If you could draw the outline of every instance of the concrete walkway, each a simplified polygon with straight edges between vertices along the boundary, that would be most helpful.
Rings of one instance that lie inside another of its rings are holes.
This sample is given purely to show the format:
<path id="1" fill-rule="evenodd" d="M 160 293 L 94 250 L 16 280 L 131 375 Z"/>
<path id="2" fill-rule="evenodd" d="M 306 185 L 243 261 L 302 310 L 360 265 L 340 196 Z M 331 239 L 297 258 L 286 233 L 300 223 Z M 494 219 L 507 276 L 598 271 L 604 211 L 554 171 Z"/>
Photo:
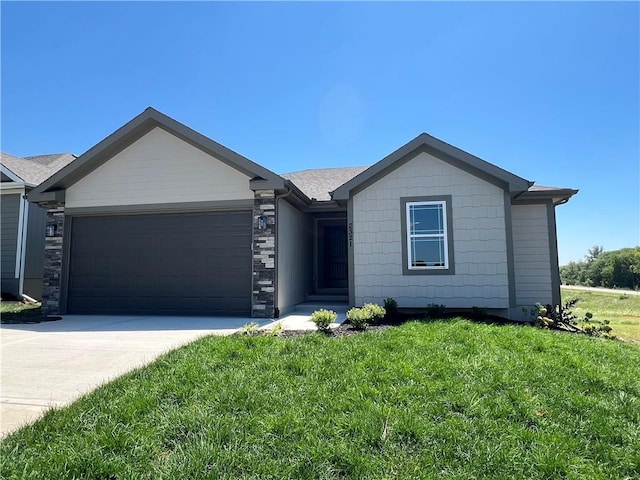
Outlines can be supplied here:
<path id="1" fill-rule="evenodd" d="M 246 318 L 219 317 L 97 316 L 65 315 L 61 320 L 31 324 L 2 325 L 0 329 L 0 437 L 38 418 L 51 407 L 65 405 L 100 385 L 129 371 L 152 361 L 161 354 L 206 335 L 229 335 L 256 319 Z M 310 312 L 303 308 L 281 319 L 285 329 L 295 330 L 316 329 L 310 319 Z M 258 323 L 263 328 L 272 328 L 276 321 L 265 319 Z M 344 317 L 345 307 L 341 313 L 341 321 Z"/>

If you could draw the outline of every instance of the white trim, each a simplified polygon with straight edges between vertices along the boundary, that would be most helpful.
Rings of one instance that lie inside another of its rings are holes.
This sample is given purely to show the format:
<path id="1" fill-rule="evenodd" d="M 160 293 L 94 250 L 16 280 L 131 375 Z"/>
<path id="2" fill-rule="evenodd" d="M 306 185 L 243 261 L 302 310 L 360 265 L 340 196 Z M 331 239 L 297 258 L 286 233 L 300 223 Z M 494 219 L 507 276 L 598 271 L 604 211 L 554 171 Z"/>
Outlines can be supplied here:
<path id="1" fill-rule="evenodd" d="M 18 229 L 17 233 L 16 252 L 15 267 L 14 278 L 20 278 L 21 264 L 22 255 L 23 237 L 27 237 L 24 234 L 24 209 L 25 205 L 24 192 L 23 188 L 22 193 L 19 199 L 20 204 L 19 209 L 19 214 L 17 227 Z"/>
<path id="2" fill-rule="evenodd" d="M 405 260 L 407 263 L 407 268 L 410 270 L 446 270 L 449 268 L 448 247 L 447 220 L 447 208 L 446 201 L 425 201 L 407 202 L 405 208 L 406 226 L 407 257 Z M 411 234 L 411 206 L 436 205 L 441 206 L 440 210 L 442 217 L 442 226 L 443 234 Z M 416 266 L 412 265 L 412 246 L 411 241 L 416 238 L 434 238 L 438 239 L 442 238 L 444 241 L 443 247 L 444 259 L 444 265 L 432 266 Z"/>
<path id="3" fill-rule="evenodd" d="M 4 165 L 0 164 L 0 172 L 4 173 L 6 176 L 10 178 L 13 182 L 24 185 L 26 182 L 18 176 L 7 167 Z"/>
<path id="4" fill-rule="evenodd" d="M 24 207 L 23 224 L 21 225 L 21 229 L 23 233 L 22 236 L 20 264 L 19 283 L 19 294 L 21 297 L 24 293 L 24 280 L 26 257 L 27 230 L 28 228 L 29 210 L 30 206 L 28 200 L 24 196 L 21 200 Z"/>

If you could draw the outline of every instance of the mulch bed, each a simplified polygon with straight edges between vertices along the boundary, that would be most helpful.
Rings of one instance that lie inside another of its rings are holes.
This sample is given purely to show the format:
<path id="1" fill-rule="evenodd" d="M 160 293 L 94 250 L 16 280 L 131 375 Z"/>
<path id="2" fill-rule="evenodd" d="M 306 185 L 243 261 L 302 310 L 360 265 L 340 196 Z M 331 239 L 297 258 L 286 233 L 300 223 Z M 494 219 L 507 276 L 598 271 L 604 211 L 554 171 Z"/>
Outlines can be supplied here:
<path id="1" fill-rule="evenodd" d="M 378 332 L 386 330 L 395 326 L 399 326 L 408 321 L 419 319 L 419 316 L 415 315 L 400 315 L 398 317 L 385 319 L 378 323 L 373 325 L 369 325 L 365 330 L 358 330 L 351 325 L 348 320 L 338 326 L 338 327 L 325 334 L 329 337 L 338 337 L 336 338 L 361 334 L 367 332 Z M 313 330 L 288 330 L 283 332 L 280 336 L 285 338 L 296 337 L 318 332 Z"/>
<path id="2" fill-rule="evenodd" d="M 325 335 L 329 337 L 342 337 L 360 334 L 366 332 L 371 332 L 382 331 L 390 328 L 396 325 L 386 324 L 380 324 L 368 326 L 366 330 L 357 330 L 347 323 L 343 323 Z M 298 337 L 318 332 L 314 330 L 284 330 L 279 336 L 283 338 L 289 338 Z"/>
<path id="3" fill-rule="evenodd" d="M 418 314 L 405 314 L 399 313 L 397 317 L 382 320 L 381 322 L 374 325 L 370 325 L 364 330 L 355 329 L 348 321 L 348 320 L 326 334 L 329 337 L 334 337 L 338 338 L 342 337 L 355 335 L 368 332 L 380 332 L 396 326 L 399 326 L 409 321 L 419 320 L 424 322 L 435 321 L 426 316 Z M 507 320 L 499 317 L 487 316 L 485 318 L 475 320 L 481 322 L 495 324 L 503 324 L 526 325 L 526 323 Z M 313 330 L 287 330 L 282 332 L 279 336 L 283 338 L 290 338 L 302 336 L 318 332 Z M 438 316 L 438 321 L 446 320 L 448 318 L 455 318 L 460 314 L 450 313 Z M 268 331 L 263 334 L 268 335 Z"/>

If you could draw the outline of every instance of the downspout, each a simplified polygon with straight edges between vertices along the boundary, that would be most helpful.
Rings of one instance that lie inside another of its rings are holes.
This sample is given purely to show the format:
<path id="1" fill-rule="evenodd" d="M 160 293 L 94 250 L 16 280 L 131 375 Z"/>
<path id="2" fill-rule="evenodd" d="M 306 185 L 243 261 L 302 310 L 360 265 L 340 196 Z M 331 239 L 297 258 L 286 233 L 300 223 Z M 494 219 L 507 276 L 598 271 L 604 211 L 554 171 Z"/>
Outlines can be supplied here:
<path id="1" fill-rule="evenodd" d="M 21 266 L 22 262 L 23 244 L 23 238 L 25 237 L 24 226 L 24 212 L 25 202 L 24 198 L 26 190 L 22 190 L 22 192 L 19 196 L 19 210 L 18 219 L 16 245 L 15 267 L 14 274 L 14 278 L 20 279 Z M 19 286 L 18 294 L 20 295 L 21 291 L 21 287 Z"/>
<path id="2" fill-rule="evenodd" d="M 280 195 L 275 195 L 275 221 L 276 225 L 274 239 L 275 260 L 274 271 L 274 318 L 279 318 L 280 314 L 278 304 L 278 297 L 279 283 L 278 278 L 279 250 L 278 246 L 279 230 L 280 227 L 278 218 L 279 214 L 279 208 L 278 204 L 279 200 L 287 197 L 291 194 L 293 190 L 291 186 L 287 186 L 287 191 Z"/>
<path id="3" fill-rule="evenodd" d="M 26 194 L 21 197 L 21 212 L 24 212 L 21 216 L 22 221 L 20 227 L 22 233 L 21 238 L 21 243 L 19 281 L 19 296 L 31 303 L 35 303 L 37 301 L 24 293 L 24 281 L 26 257 L 27 229 L 28 227 L 29 205 Z"/>

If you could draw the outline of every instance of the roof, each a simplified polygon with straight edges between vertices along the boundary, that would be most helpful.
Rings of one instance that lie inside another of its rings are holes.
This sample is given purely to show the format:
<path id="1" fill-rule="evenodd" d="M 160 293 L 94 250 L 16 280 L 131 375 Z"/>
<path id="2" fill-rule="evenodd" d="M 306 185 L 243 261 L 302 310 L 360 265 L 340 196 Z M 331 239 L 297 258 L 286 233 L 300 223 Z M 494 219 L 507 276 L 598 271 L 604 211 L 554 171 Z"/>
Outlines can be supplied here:
<path id="1" fill-rule="evenodd" d="M 546 186 L 534 184 L 527 189 L 528 190 L 517 197 L 517 200 L 524 201 L 524 202 L 532 200 L 550 200 L 555 204 L 560 204 L 565 203 L 574 195 L 579 191 L 576 189 L 571 189 L 569 188 Z"/>
<path id="2" fill-rule="evenodd" d="M 105 163 L 111 158 L 141 138 L 155 128 L 161 128 L 195 147 L 251 177 L 252 188 L 263 189 L 284 190 L 284 179 L 274 173 L 164 114 L 149 107 L 140 114 L 80 156 L 74 163 L 67 168 L 55 174 L 32 191 L 29 195 L 30 200 L 36 202 L 45 202 L 51 200 L 61 201 L 64 197 L 64 190 Z"/>
<path id="3" fill-rule="evenodd" d="M 501 187 L 513 197 L 523 200 L 536 199 L 553 199 L 555 204 L 568 200 L 577 190 L 540 186 L 470 154 L 425 133 L 417 137 L 370 167 L 353 167 L 312 169 L 278 175 L 154 109 L 150 107 L 76 159 L 72 154 L 40 155 L 21 159 L 10 155 L 3 154 L 3 165 L 7 161 L 7 168 L 32 185 L 39 185 L 30 192 L 29 199 L 35 202 L 64 201 L 65 190 L 151 131 L 155 128 L 161 128 L 250 177 L 251 188 L 255 190 L 272 190 L 283 192 L 292 187 L 296 198 L 308 205 L 309 200 L 321 202 L 331 201 L 344 202 L 357 192 L 365 188 L 420 153 L 425 152 Z"/>
<path id="4" fill-rule="evenodd" d="M 357 167 L 332 168 L 314 169 L 309 169 L 301 171 L 282 174 L 280 176 L 290 181 L 302 191 L 308 198 L 320 201 L 327 201 L 331 200 L 330 193 L 368 168 L 365 166 Z"/>
<path id="5" fill-rule="evenodd" d="M 32 156 L 21 158 L 5 153 L 0 153 L 0 163 L 12 172 L 16 176 L 29 185 L 34 186 L 38 185 L 76 159 L 75 155 L 68 153 L 64 153 Z"/>
<path id="6" fill-rule="evenodd" d="M 423 133 L 367 169 L 335 190 L 332 194 L 332 199 L 340 201 L 348 200 L 351 194 L 365 188 L 385 175 L 414 157 L 417 153 L 425 152 L 435 156 L 444 161 L 502 187 L 509 192 L 524 192 L 534 183 L 527 180 L 468 153 L 426 133 Z"/>

